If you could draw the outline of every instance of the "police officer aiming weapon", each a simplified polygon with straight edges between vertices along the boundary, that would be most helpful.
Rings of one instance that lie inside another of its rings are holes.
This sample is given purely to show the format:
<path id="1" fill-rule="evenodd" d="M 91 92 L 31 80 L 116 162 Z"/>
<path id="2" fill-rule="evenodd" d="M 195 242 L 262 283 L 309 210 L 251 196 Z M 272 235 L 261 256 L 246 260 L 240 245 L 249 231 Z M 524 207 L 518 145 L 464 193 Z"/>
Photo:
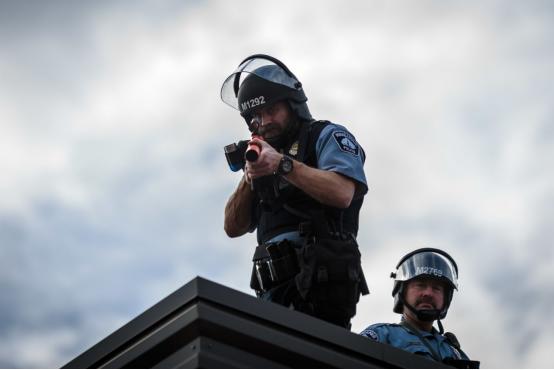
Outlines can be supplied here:
<path id="1" fill-rule="evenodd" d="M 224 82 L 221 91 L 221 98 L 225 103 L 238 110 L 252 132 L 257 136 L 225 146 L 224 151 L 231 170 L 244 170 L 244 175 L 226 204 L 224 229 L 231 238 L 256 230 L 258 246 L 254 250 L 251 285 L 260 299 L 284 305 L 349 329 L 360 295 L 368 293 L 361 266 L 361 257 L 356 240 L 359 214 L 367 188 L 363 166 L 365 154 L 353 135 L 343 126 L 327 121 L 317 121 L 312 118 L 302 84 L 282 62 L 268 55 L 258 54 L 246 58 Z M 249 147 L 253 152 L 247 155 Z"/>

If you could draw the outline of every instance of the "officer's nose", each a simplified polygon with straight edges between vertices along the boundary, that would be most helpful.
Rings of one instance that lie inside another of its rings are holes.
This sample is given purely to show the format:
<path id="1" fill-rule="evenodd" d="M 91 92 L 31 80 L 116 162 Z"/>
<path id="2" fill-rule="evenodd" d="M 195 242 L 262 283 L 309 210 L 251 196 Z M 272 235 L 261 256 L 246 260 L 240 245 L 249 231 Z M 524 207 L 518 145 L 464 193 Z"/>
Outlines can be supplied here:
<path id="1" fill-rule="evenodd" d="M 432 286 L 428 285 L 422 291 L 422 295 L 427 296 L 432 296 L 433 294 L 433 290 Z"/>

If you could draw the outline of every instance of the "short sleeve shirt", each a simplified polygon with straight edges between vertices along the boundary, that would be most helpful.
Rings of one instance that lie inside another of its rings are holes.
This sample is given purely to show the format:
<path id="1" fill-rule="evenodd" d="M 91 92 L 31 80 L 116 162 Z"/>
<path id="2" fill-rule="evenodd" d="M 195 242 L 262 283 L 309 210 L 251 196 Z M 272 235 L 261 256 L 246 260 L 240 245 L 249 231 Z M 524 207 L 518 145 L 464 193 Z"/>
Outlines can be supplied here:
<path id="1" fill-rule="evenodd" d="M 363 168 L 365 160 L 365 153 L 353 135 L 343 126 L 338 124 L 330 123 L 322 130 L 316 143 L 317 167 L 322 170 L 337 172 L 356 181 L 359 185 L 358 196 L 363 195 L 367 192 L 367 182 Z"/>
<path id="2" fill-rule="evenodd" d="M 431 352 L 418 336 L 403 326 L 398 324 L 374 324 L 364 330 L 359 334 L 372 340 L 383 343 L 388 344 L 400 349 L 435 360 Z M 448 359 L 469 360 L 466 354 L 462 351 L 455 348 L 448 342 L 446 338 L 433 329 L 433 332 L 420 331 L 420 333 L 428 342 L 432 346 L 434 351 L 440 356 L 442 360 Z"/>

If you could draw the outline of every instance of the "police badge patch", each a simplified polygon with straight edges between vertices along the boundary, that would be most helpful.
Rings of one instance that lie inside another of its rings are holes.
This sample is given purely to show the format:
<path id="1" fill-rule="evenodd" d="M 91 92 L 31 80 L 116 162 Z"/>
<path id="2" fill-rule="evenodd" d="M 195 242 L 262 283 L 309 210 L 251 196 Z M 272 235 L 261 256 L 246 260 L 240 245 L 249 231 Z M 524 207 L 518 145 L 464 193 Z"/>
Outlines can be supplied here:
<path id="1" fill-rule="evenodd" d="M 296 157 L 298 153 L 299 144 L 297 140 L 296 142 L 294 142 L 289 150 L 289 154 L 292 156 Z"/>
<path id="2" fill-rule="evenodd" d="M 343 151 L 351 154 L 355 156 L 359 156 L 359 146 L 358 144 L 352 135 L 346 132 L 342 131 L 337 131 L 332 134 L 339 147 Z"/>

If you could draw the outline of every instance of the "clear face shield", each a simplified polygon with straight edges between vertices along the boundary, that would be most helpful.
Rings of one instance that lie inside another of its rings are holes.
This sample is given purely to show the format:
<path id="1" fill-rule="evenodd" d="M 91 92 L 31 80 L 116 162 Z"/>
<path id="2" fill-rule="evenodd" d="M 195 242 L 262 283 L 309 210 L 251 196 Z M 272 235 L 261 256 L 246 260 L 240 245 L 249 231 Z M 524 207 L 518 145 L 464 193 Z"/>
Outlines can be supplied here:
<path id="1" fill-rule="evenodd" d="M 298 80 L 287 73 L 283 68 L 272 61 L 261 57 L 257 57 L 244 61 L 224 82 L 221 89 L 221 99 L 228 105 L 235 109 L 239 110 L 238 92 L 245 79 L 251 74 L 253 74 L 267 81 L 295 90 L 301 86 Z"/>
<path id="2" fill-rule="evenodd" d="M 452 261 L 443 255 L 430 251 L 415 254 L 407 259 L 398 267 L 395 278 L 396 281 L 406 281 L 422 275 L 433 277 L 447 281 L 453 288 L 457 290 L 458 284 L 457 270 Z"/>

